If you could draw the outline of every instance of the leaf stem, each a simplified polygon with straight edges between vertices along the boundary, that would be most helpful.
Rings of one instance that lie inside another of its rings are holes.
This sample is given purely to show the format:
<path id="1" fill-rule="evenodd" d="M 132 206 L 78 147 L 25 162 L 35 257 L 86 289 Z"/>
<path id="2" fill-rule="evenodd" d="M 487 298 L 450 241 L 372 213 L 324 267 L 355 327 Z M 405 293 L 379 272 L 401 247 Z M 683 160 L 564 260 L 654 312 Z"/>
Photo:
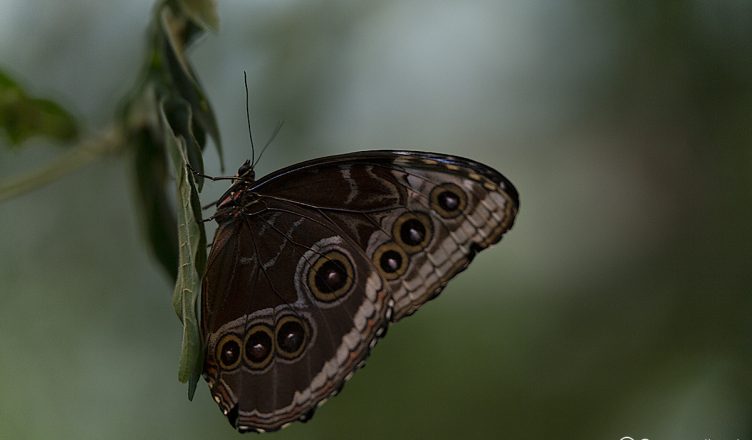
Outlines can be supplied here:
<path id="1" fill-rule="evenodd" d="M 121 151 L 125 145 L 125 140 L 120 130 L 113 127 L 100 134 L 84 140 L 65 153 L 59 156 L 52 162 L 39 169 L 24 175 L 7 179 L 0 181 L 0 202 L 4 201 L 42 187 L 80 168 L 96 159 L 105 155 Z"/>

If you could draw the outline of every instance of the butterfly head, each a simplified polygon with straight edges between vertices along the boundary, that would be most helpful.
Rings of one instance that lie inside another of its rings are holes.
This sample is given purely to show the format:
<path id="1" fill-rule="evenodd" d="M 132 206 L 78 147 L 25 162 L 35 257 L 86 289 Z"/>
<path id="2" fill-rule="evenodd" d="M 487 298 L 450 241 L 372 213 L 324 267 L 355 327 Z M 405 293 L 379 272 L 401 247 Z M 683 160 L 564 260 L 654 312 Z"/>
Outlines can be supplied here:
<path id="1" fill-rule="evenodd" d="M 239 168 L 237 172 L 237 179 L 245 182 L 252 183 L 255 181 L 255 171 L 253 166 L 250 160 L 246 160 Z"/>

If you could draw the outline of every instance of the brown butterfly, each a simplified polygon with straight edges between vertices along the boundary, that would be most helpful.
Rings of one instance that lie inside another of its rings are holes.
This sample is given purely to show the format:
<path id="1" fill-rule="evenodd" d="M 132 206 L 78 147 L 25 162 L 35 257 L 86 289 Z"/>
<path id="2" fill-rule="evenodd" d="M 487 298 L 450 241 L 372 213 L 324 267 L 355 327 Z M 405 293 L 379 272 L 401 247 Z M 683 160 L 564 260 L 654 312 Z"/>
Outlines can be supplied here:
<path id="1" fill-rule="evenodd" d="M 219 201 L 214 217 L 218 224 L 203 282 L 201 327 L 205 345 L 204 375 L 214 398 L 234 428 L 243 431 L 273 431 L 298 420 L 307 421 L 318 406 L 337 392 L 361 365 L 389 325 L 415 312 L 422 304 L 438 295 L 449 280 L 467 267 L 477 252 L 495 243 L 511 228 L 520 205 L 515 187 L 496 170 L 472 160 L 435 153 L 402 151 L 366 151 L 312 160 L 285 168 L 257 181 L 249 161 L 242 166 L 232 186 Z"/>

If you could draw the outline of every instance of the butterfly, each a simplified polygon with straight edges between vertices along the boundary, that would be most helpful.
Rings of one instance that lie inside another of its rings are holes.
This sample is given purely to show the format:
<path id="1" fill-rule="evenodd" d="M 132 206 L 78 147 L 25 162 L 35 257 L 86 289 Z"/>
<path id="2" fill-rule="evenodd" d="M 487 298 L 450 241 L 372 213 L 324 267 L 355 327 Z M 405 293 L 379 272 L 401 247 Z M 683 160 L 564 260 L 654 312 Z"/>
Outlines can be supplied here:
<path id="1" fill-rule="evenodd" d="M 359 152 L 316 159 L 282 169 L 256 181 L 253 166 L 246 160 L 227 192 L 219 199 L 214 217 L 218 224 L 202 282 L 201 330 L 205 348 L 203 375 L 217 404 L 236 430 L 261 432 L 278 430 L 295 421 L 308 421 L 317 407 L 336 394 L 363 363 L 389 325 L 415 312 L 427 301 L 437 296 L 450 279 L 465 269 L 478 252 L 497 242 L 512 226 L 519 207 L 519 195 L 511 182 L 493 168 L 469 159 L 429 152 L 380 150 Z"/>

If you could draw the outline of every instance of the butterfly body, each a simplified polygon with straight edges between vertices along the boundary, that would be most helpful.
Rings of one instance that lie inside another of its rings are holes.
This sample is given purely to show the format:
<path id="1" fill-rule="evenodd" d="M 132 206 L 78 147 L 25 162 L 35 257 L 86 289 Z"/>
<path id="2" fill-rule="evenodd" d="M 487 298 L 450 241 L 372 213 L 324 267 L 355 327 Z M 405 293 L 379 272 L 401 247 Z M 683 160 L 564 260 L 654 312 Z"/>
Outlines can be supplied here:
<path id="1" fill-rule="evenodd" d="M 466 268 L 477 252 L 496 242 L 512 225 L 519 206 L 517 191 L 507 179 L 488 166 L 466 159 L 434 153 L 391 151 L 367 151 L 313 160 L 286 168 L 255 181 L 251 167 L 241 167 L 238 178 L 220 200 L 215 217 L 218 225 L 203 282 L 201 324 L 206 347 L 204 373 L 214 398 L 233 426 L 242 431 L 273 431 L 297 420 L 308 420 L 314 410 L 340 389 L 363 363 L 378 339 L 384 335 L 389 324 L 415 312 L 420 306 L 437 295 L 451 278 Z"/>

